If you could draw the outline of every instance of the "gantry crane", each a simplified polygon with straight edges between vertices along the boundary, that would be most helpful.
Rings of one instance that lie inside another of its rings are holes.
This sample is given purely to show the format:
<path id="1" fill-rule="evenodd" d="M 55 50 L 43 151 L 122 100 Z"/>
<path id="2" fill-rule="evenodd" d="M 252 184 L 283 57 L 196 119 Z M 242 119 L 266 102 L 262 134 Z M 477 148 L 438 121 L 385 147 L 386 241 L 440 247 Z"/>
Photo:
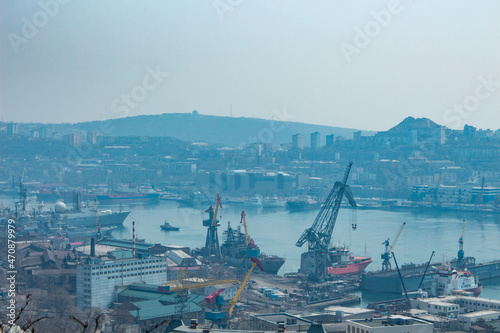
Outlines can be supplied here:
<path id="1" fill-rule="evenodd" d="M 229 303 L 229 307 L 227 311 L 205 311 L 205 319 L 211 320 L 214 324 L 217 323 L 222 329 L 228 326 L 229 321 L 232 317 L 232 315 L 235 305 L 238 300 L 241 293 L 252 272 L 257 265 L 261 271 L 265 271 L 261 263 L 258 259 L 254 257 L 250 257 L 252 264 L 246 276 L 236 294 L 233 299 Z"/>
<path id="2" fill-rule="evenodd" d="M 204 259 L 211 261 L 218 260 L 216 261 L 222 260 L 222 256 L 218 237 L 217 228 L 220 225 L 217 219 L 218 209 L 222 207 L 219 194 L 217 196 L 215 203 L 214 202 L 215 210 L 211 205 L 205 212 L 209 213 L 209 219 L 203 221 L 203 226 L 207 226 L 207 232 L 206 241 L 204 249 L 203 254 Z"/>
<path id="3" fill-rule="evenodd" d="M 353 162 L 349 162 L 346 168 L 342 181 L 336 181 L 332 189 L 320 210 L 312 226 L 305 230 L 295 245 L 301 248 L 307 241 L 308 245 L 308 251 L 302 254 L 301 259 L 300 272 L 307 275 L 311 279 L 315 280 L 327 274 L 327 268 L 330 262 L 328 252 L 333 231 L 340 207 L 344 194 L 352 207 L 357 206 L 349 186 L 346 184 Z"/>
<path id="4" fill-rule="evenodd" d="M 461 270 L 465 269 L 465 265 L 464 248 L 465 225 L 465 219 L 463 220 L 462 229 L 462 234 L 458 241 L 459 245 L 459 250 L 457 254 L 457 268 Z"/>
<path id="5" fill-rule="evenodd" d="M 391 245 L 389 241 L 390 240 L 389 238 L 382 243 L 385 247 L 385 252 L 381 255 L 381 259 L 383 259 L 382 267 L 382 271 L 392 270 L 391 269 L 391 265 L 390 260 L 392 256 L 391 254 L 393 249 L 396 244 L 397 241 L 401 234 L 406 223 L 407 222 L 404 222 L 396 235 Z"/>

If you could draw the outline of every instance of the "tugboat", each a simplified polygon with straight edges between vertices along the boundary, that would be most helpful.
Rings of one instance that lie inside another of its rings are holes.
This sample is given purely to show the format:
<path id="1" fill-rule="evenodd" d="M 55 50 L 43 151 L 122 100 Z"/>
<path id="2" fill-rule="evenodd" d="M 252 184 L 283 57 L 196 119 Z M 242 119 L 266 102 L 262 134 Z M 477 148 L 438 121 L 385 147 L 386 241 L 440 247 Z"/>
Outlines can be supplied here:
<path id="1" fill-rule="evenodd" d="M 167 231 L 179 231 L 180 228 L 179 227 L 175 227 L 171 225 L 170 225 L 166 220 L 164 224 L 160 226 L 162 230 Z"/>

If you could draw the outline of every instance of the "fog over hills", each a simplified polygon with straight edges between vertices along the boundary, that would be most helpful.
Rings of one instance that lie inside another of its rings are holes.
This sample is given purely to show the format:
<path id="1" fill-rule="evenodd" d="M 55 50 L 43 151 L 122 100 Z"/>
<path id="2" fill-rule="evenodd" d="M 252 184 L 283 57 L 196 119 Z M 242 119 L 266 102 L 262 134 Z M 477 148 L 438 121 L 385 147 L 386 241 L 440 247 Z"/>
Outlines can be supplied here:
<path id="1" fill-rule="evenodd" d="M 327 134 L 333 134 L 347 138 L 352 138 L 354 132 L 359 130 L 354 129 L 308 124 L 296 122 L 250 118 L 239 118 L 205 115 L 200 114 L 195 111 L 193 113 L 175 114 L 145 115 L 100 121 L 96 121 L 73 124 L 64 126 L 89 132 L 97 132 L 101 135 L 116 136 L 127 136 L 131 135 L 144 136 L 167 136 L 186 141 L 200 141 L 231 146 L 235 146 L 258 141 L 272 143 L 276 145 L 290 143 L 292 135 L 299 133 L 303 134 L 304 146 L 309 145 L 311 132 L 321 132 L 323 142 Z M 363 135 L 374 135 L 373 131 L 363 131 Z"/>

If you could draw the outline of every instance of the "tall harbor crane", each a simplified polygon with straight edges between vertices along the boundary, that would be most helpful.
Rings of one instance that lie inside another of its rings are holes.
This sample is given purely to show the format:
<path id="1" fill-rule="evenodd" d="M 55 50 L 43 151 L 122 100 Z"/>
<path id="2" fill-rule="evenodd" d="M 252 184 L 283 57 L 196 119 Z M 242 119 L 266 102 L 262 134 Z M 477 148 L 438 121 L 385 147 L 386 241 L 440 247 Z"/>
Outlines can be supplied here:
<path id="1" fill-rule="evenodd" d="M 457 268 L 461 270 L 465 269 L 465 265 L 464 248 L 465 225 L 465 219 L 463 220 L 462 229 L 462 234 L 458 241 L 459 245 L 459 250 L 457 254 Z"/>
<path id="2" fill-rule="evenodd" d="M 246 220 L 245 216 L 246 216 L 244 209 L 241 214 L 241 219 L 240 223 L 243 223 L 245 232 L 246 242 L 246 243 L 247 248 L 250 242 L 249 234 L 248 233 Z"/>
<path id="3" fill-rule="evenodd" d="M 397 241 L 401 234 L 406 223 L 407 222 L 404 222 L 396 235 L 391 245 L 389 241 L 390 240 L 389 238 L 382 243 L 385 247 L 385 252 L 381 255 L 381 259 L 383 259 L 382 267 L 382 271 L 392 270 L 391 269 L 391 265 L 390 260 L 392 257 L 392 251 L 397 242 Z"/>
<path id="4" fill-rule="evenodd" d="M 222 260 L 222 256 L 218 237 L 217 228 L 220 225 L 217 219 L 218 209 L 222 207 L 219 194 L 217 196 L 215 203 L 214 202 L 215 210 L 211 205 L 205 212 L 209 213 L 209 217 L 207 220 L 203 220 L 203 226 L 207 226 L 207 232 L 206 241 L 203 253 L 204 260 Z"/>
<path id="5" fill-rule="evenodd" d="M 330 262 L 328 252 L 333 231 L 344 194 L 352 207 L 357 206 L 349 186 L 346 184 L 353 163 L 351 160 L 346 168 L 342 181 L 336 181 L 332 189 L 320 210 L 312 226 L 305 230 L 295 245 L 301 248 L 307 241 L 308 245 L 308 251 L 302 254 L 301 259 L 300 272 L 307 275 L 311 279 L 315 280 L 327 274 L 327 268 Z"/>

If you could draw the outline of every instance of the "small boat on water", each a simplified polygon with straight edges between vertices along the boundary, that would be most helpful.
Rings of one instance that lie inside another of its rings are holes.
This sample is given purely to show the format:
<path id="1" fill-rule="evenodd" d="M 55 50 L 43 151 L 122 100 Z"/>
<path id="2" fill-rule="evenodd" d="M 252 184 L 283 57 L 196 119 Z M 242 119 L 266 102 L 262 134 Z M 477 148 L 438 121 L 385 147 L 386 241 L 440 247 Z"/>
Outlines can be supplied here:
<path id="1" fill-rule="evenodd" d="M 179 227 L 175 227 L 171 225 L 167 222 L 166 223 L 166 220 L 164 224 L 160 226 L 162 230 L 167 231 L 179 231 L 180 228 Z"/>
<path id="2" fill-rule="evenodd" d="M 250 207 L 262 207 L 262 202 L 259 196 L 255 196 L 250 198 L 244 202 L 245 206 Z"/>

